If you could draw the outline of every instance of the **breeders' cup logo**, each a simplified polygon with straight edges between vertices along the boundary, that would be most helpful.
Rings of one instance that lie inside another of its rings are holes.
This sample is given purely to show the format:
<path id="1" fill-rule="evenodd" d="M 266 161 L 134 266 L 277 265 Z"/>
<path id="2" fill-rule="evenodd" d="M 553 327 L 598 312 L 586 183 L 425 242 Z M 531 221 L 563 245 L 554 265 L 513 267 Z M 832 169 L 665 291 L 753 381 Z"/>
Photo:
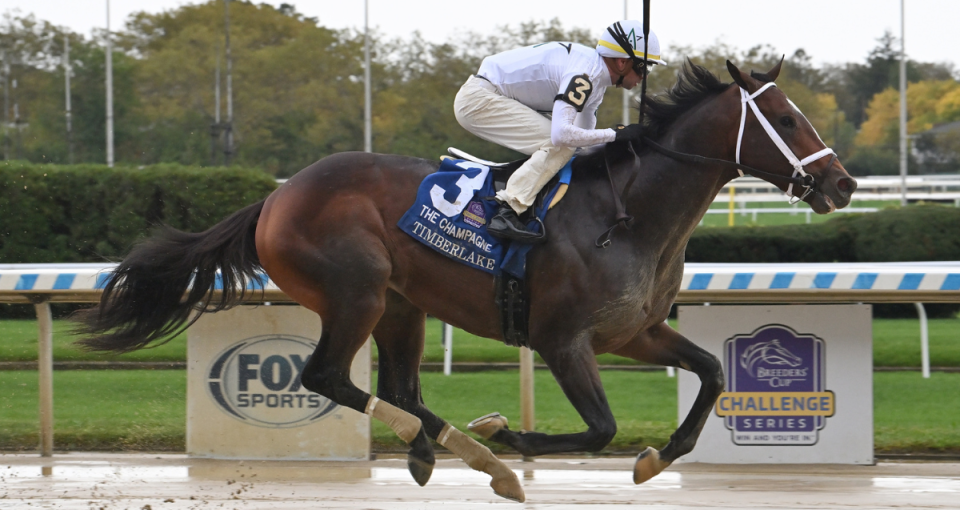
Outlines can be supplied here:
<path id="1" fill-rule="evenodd" d="M 463 212 L 463 218 L 466 223 L 474 227 L 479 228 L 486 224 L 485 214 L 484 209 L 482 204 L 476 201 L 471 201 Z"/>
<path id="2" fill-rule="evenodd" d="M 281 428 L 301 426 L 323 418 L 338 407 L 334 402 L 302 387 L 300 380 L 301 373 L 317 343 L 304 338 L 287 335 L 269 335 L 246 339 L 230 347 L 218 355 L 210 366 L 207 385 L 210 395 L 223 411 L 243 422 L 262 427 Z"/>
<path id="3" fill-rule="evenodd" d="M 825 341 L 813 335 L 799 334 L 787 326 L 774 324 L 761 327 L 749 335 L 738 335 L 727 340 L 724 345 L 724 363 L 727 390 L 717 400 L 716 411 L 732 434 L 733 443 L 740 445 L 813 445 L 818 441 L 819 431 L 824 428 L 827 418 L 835 414 L 835 400 L 833 392 L 825 389 Z"/>

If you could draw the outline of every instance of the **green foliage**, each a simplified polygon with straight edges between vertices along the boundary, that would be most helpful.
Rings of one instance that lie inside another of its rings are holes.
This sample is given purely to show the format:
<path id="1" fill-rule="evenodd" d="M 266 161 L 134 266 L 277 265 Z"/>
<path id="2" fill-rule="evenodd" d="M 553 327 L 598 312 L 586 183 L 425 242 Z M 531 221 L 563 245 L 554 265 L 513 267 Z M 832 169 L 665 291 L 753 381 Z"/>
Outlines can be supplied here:
<path id="1" fill-rule="evenodd" d="M 1 162 L 0 167 L 0 217 L 4 218 L 0 232 L 0 263 L 92 262 L 124 256 L 131 245 L 161 223 L 186 231 L 197 232 L 205 230 L 240 208 L 264 198 L 275 188 L 275 181 L 261 171 L 253 170 L 217 168 L 205 169 L 168 164 L 141 168 L 125 167 L 110 168 L 98 165 L 76 165 L 72 166 L 36 165 L 20 162 Z"/>
<path id="2" fill-rule="evenodd" d="M 855 230 L 855 251 L 857 261 L 885 262 L 902 261 L 951 261 L 960 260 L 960 208 L 934 205 L 919 205 L 905 208 L 888 209 L 877 214 L 866 214 L 855 219 L 851 225 Z"/>
<path id="3" fill-rule="evenodd" d="M 293 6 L 234 2 L 230 4 L 235 152 L 232 160 L 241 166 L 258 167 L 276 176 L 288 176 L 326 155 L 363 148 L 363 36 L 358 31 L 329 29 L 296 12 Z M 115 32 L 114 87 L 116 161 L 129 164 L 177 163 L 187 165 L 215 165 L 223 162 L 223 138 L 215 130 L 215 75 L 218 64 L 221 72 L 221 122 L 226 121 L 226 57 L 223 42 L 223 3 L 211 0 L 158 13 L 137 12 L 128 19 L 125 29 Z M 375 33 L 372 38 L 372 81 L 373 147 L 376 152 L 434 158 L 451 145 L 493 160 L 513 160 L 519 154 L 476 137 L 459 127 L 451 105 L 461 85 L 487 55 L 521 46 L 552 41 L 569 41 L 593 47 L 601 27 L 565 27 L 555 20 L 499 26 L 495 35 L 460 32 L 445 43 L 428 43 L 418 34 L 394 40 Z M 10 75 L 23 83 L 18 99 L 23 118 L 20 130 L 9 130 L 7 159 L 62 163 L 69 160 L 63 112 L 64 84 L 61 61 L 63 37 L 71 39 L 74 162 L 104 162 L 104 34 L 88 39 L 61 31 L 45 22 L 8 15 L 0 30 L 0 47 L 18 49 Z M 789 54 L 778 82 L 813 123 L 825 141 L 843 156 L 852 146 L 854 130 L 840 96 L 850 88 L 852 68 L 816 69 L 802 48 Z M 757 46 L 744 51 L 719 43 L 706 48 L 667 47 L 663 55 L 676 65 L 653 70 L 646 91 L 652 96 L 672 86 L 683 59 L 689 58 L 730 81 L 724 63 L 729 58 L 746 70 L 767 71 L 784 53 L 769 46 Z M 598 128 L 622 123 L 622 90 L 610 89 L 598 112 Z M 943 76 L 943 69 L 927 64 L 924 76 Z M 639 88 L 629 95 L 635 107 Z"/>
<path id="4" fill-rule="evenodd" d="M 706 228 L 697 229 L 691 237 L 686 249 L 686 262 L 780 263 L 785 262 L 826 262 L 847 261 L 854 257 L 853 247 L 847 230 L 836 229 L 829 221 L 825 223 L 806 225 L 787 225 L 760 227 Z"/>
<path id="5" fill-rule="evenodd" d="M 898 150 L 888 146 L 869 146 L 859 148 L 850 158 L 843 161 L 844 167 L 850 175 L 855 176 L 884 175 L 899 175 L 900 169 L 900 159 Z"/>
<path id="6" fill-rule="evenodd" d="M 876 213 L 838 216 L 824 223 L 759 227 L 703 228 L 696 230 L 689 241 L 686 252 L 686 260 L 690 262 L 728 262 L 761 263 L 796 262 L 871 262 L 960 260 L 960 208 L 931 205 L 918 205 L 904 208 L 891 208 Z"/>

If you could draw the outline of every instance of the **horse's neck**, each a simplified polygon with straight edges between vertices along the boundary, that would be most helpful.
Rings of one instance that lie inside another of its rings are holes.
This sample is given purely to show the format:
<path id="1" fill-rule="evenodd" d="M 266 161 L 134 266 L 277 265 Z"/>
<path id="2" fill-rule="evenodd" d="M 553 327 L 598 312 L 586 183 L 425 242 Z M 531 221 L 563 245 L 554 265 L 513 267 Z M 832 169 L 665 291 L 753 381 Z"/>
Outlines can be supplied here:
<path id="1" fill-rule="evenodd" d="M 723 186 L 738 175 L 735 171 L 716 164 L 681 162 L 650 151 L 641 158 L 640 173 L 650 172 L 652 178 L 646 180 L 654 189 L 643 189 L 643 183 L 633 189 L 634 210 L 648 208 L 651 204 L 664 209 L 665 215 L 652 211 L 662 231 L 672 233 L 670 241 L 676 246 L 682 248 Z M 727 91 L 683 114 L 659 141 L 664 146 L 679 152 L 732 161 L 734 157 L 739 118 L 730 102 L 732 95 Z"/>

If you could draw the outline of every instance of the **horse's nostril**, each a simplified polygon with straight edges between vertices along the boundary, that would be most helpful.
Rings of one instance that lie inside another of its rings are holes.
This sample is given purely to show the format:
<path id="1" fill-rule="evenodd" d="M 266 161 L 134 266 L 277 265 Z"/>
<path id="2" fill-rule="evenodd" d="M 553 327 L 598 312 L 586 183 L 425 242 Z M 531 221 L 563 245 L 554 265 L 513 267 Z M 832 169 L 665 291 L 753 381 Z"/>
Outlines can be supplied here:
<path id="1" fill-rule="evenodd" d="M 851 194 L 856 190 L 857 184 L 855 180 L 851 178 L 842 178 L 838 180 L 837 185 L 838 190 L 842 192 L 842 193 Z"/>

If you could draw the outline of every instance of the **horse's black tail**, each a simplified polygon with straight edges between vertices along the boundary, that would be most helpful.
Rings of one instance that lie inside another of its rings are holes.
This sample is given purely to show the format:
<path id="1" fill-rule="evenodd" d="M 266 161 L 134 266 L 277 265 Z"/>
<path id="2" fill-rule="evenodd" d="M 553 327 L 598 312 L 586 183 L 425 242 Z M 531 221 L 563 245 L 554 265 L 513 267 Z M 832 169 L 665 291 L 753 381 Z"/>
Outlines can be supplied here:
<path id="1" fill-rule="evenodd" d="M 257 271 L 261 268 L 255 245 L 255 234 L 257 222 L 264 205 L 263 201 L 238 211 L 203 233 L 187 233 L 168 227 L 134 247 L 130 253 L 109 276 L 98 306 L 75 313 L 73 319 L 79 323 L 76 333 L 90 336 L 77 342 L 85 349 L 101 351 L 126 352 L 141 348 L 153 341 L 174 335 L 186 329 L 204 312 L 213 312 L 230 308 L 238 303 L 248 291 L 248 284 L 261 278 Z"/>

